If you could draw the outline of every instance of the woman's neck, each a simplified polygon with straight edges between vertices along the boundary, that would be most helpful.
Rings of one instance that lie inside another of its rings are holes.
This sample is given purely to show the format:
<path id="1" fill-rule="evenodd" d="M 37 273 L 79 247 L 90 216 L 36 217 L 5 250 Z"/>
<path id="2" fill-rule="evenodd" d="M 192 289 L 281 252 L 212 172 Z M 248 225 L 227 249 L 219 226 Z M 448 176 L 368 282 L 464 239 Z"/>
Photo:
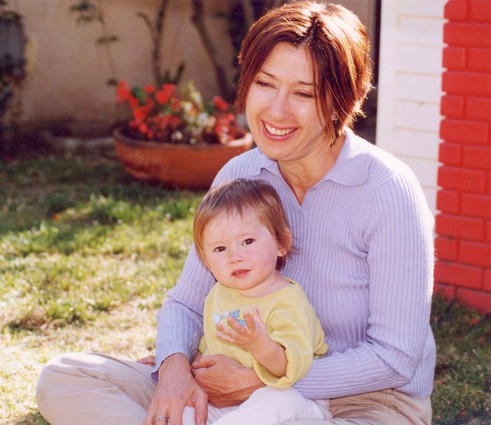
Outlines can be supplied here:
<path id="1" fill-rule="evenodd" d="M 345 140 L 345 135 L 338 138 L 332 146 L 328 146 L 326 151 L 322 154 L 316 152 L 311 156 L 300 161 L 280 162 L 279 165 L 280 170 L 287 183 L 295 195 L 299 204 L 302 204 L 307 191 L 320 181 L 333 167 L 339 155 Z"/>

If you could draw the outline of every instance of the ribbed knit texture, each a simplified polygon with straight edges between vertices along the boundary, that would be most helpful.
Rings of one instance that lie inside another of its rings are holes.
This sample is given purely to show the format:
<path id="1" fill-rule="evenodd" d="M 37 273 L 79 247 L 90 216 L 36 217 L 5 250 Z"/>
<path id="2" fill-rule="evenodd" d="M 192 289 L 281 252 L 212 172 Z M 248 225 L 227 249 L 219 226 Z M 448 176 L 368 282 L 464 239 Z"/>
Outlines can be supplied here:
<path id="1" fill-rule="evenodd" d="M 294 250 L 288 257 L 283 274 L 301 284 L 315 308 L 325 331 L 330 353 L 325 357 L 314 361 L 311 372 L 295 386 L 301 393 L 312 399 L 332 398 L 393 387 L 419 399 L 431 395 L 435 360 L 435 345 L 429 322 L 433 277 L 433 219 L 420 186 L 412 171 L 399 160 L 348 131 L 346 140 L 335 165 L 322 180 L 308 191 L 301 206 L 282 177 L 277 164 L 267 158 L 257 149 L 235 158 L 227 164 L 217 177 L 216 183 L 240 177 L 264 180 L 276 188 L 283 202 L 294 237 Z M 215 281 L 191 250 L 177 287 L 169 291 L 166 303 L 159 313 L 159 325 L 157 341 L 157 366 L 171 353 L 182 352 L 193 357 L 202 332 L 201 315 L 204 297 Z"/>

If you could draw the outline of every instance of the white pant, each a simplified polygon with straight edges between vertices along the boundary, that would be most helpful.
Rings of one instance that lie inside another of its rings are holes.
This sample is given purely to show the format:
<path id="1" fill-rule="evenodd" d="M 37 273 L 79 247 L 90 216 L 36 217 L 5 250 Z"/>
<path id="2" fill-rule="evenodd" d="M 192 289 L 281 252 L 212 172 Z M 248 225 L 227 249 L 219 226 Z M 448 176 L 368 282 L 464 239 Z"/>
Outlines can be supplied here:
<path id="1" fill-rule="evenodd" d="M 223 425 L 280 425 L 289 420 L 293 420 L 302 418 L 321 419 L 327 419 L 331 418 L 330 412 L 311 400 L 306 399 L 296 390 L 292 388 L 286 389 L 276 389 L 269 387 L 264 387 L 254 392 L 245 402 L 238 406 L 219 409 L 211 405 L 208 406 L 208 419 L 206 424 Z M 194 408 L 188 407 L 184 410 L 183 421 L 183 425 L 195 425 L 194 412 Z"/>
<path id="2" fill-rule="evenodd" d="M 38 383 L 37 392 L 38 407 L 44 418 L 52 425 L 141 425 L 145 418 L 147 409 L 155 392 L 156 385 L 150 375 L 153 367 L 136 362 L 117 359 L 106 355 L 89 353 L 63 354 L 47 363 L 42 372 Z M 329 400 L 329 409 L 333 414 L 333 419 L 288 419 L 288 425 L 365 425 L 369 424 L 384 425 L 431 425 L 431 405 L 430 398 L 419 400 L 392 389 L 379 391 Z M 248 424 L 259 424 L 256 418 L 261 415 L 256 412 L 253 420 L 246 415 Z M 247 407 L 246 402 L 234 411 L 243 413 L 242 406 Z M 266 405 L 261 412 L 271 413 Z M 228 413 L 221 418 L 225 418 L 232 412 Z M 324 401 L 318 401 L 322 406 Z"/>

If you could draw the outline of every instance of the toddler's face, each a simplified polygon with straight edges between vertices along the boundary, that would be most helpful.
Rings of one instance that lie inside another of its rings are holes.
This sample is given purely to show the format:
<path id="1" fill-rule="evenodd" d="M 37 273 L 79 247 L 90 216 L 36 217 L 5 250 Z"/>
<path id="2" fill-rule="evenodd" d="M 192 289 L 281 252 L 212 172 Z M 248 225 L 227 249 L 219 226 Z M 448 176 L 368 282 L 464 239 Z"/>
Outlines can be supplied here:
<path id="1" fill-rule="evenodd" d="M 267 227 L 259 221 L 257 217 L 251 212 L 245 212 L 242 218 L 238 213 L 228 214 L 222 213 L 209 223 L 204 230 L 204 246 L 207 265 L 219 283 L 225 286 L 239 290 L 243 295 L 251 297 L 258 296 L 264 292 L 277 280 L 279 275 L 276 269 L 277 256 L 285 256 L 286 250 L 280 246 Z"/>

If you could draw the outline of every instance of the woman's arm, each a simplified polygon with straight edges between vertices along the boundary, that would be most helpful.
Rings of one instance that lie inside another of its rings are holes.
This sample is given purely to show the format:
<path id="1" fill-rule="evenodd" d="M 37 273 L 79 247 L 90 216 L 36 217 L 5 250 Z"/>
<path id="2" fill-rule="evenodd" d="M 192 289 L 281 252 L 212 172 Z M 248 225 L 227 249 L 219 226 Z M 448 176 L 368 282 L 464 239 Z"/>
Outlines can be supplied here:
<path id="1" fill-rule="evenodd" d="M 362 288 L 337 286 L 330 295 L 350 311 L 339 326 L 344 330 L 345 338 L 361 338 L 357 344 L 342 341 L 353 348 L 332 352 L 326 357 L 315 361 L 311 370 L 305 378 L 297 384 L 296 388 L 309 398 L 329 398 L 389 388 L 398 388 L 420 398 L 430 394 L 434 363 L 434 344 L 429 323 L 433 278 L 433 264 L 434 260 L 432 226 L 434 222 L 416 178 L 395 176 L 372 192 L 368 206 L 363 212 L 367 224 L 363 235 L 367 253 L 369 283 L 367 303 L 357 307 L 359 313 L 355 312 L 351 294 Z M 367 311 L 366 334 L 358 336 L 351 331 L 348 320 L 359 320 Z"/>
<path id="2" fill-rule="evenodd" d="M 192 248 L 187 259 L 180 278 L 175 287 L 169 291 L 165 302 L 158 314 L 158 322 L 155 367 L 152 375 L 156 380 L 159 367 L 168 356 L 177 353 L 182 353 L 189 359 L 194 358 L 197 350 L 198 344 L 203 332 L 202 316 L 204 300 L 209 290 L 215 282 L 213 276 L 203 265 Z"/>
<path id="3" fill-rule="evenodd" d="M 192 364 L 192 371 L 195 378 L 199 384 L 206 392 L 210 403 L 219 408 L 238 405 L 247 400 L 254 391 L 265 386 L 252 368 L 247 368 L 223 355 L 203 356 L 199 361 Z"/>

